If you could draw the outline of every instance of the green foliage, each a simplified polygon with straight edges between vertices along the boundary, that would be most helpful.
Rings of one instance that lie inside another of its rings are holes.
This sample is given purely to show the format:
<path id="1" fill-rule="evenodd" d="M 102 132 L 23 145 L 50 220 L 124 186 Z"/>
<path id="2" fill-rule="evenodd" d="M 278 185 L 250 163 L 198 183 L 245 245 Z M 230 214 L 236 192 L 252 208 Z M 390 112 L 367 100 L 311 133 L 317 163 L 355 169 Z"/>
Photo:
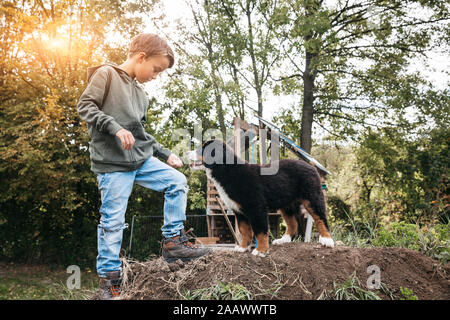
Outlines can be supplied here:
<path id="1" fill-rule="evenodd" d="M 351 210 L 349 205 L 344 202 L 343 200 L 336 196 L 332 196 L 328 197 L 327 202 L 328 213 L 332 215 L 334 218 L 344 220 L 342 219 L 347 219 L 348 215 L 351 214 Z"/>
<path id="2" fill-rule="evenodd" d="M 405 248 L 419 251 L 426 255 L 438 260 L 443 264 L 447 263 L 450 259 L 450 224 L 441 224 L 437 223 L 433 225 L 429 224 L 420 227 L 419 225 L 407 223 L 403 221 L 399 222 L 382 223 L 376 216 L 370 217 L 370 213 L 367 208 L 361 211 L 366 211 L 363 218 L 358 210 L 355 214 L 348 216 L 347 220 L 343 220 L 331 219 L 330 221 L 333 238 L 337 241 L 341 241 L 346 245 L 361 247 L 376 246 Z M 373 215 L 375 211 L 371 211 Z"/>
<path id="3" fill-rule="evenodd" d="M 282 65 L 281 76 L 275 90 L 276 94 L 284 93 L 298 95 L 302 114 L 309 108 L 314 110 L 313 118 L 307 123 L 302 120 L 302 131 L 305 125 L 314 123 L 320 126 L 334 138 L 341 139 L 347 137 L 351 139 L 358 134 L 360 129 L 372 126 L 379 127 L 392 123 L 399 118 L 405 119 L 412 106 L 419 108 L 429 103 L 445 105 L 445 100 L 435 99 L 442 96 L 442 92 L 436 93 L 432 83 L 427 83 L 419 74 L 408 71 L 410 62 L 416 57 L 420 58 L 440 46 L 449 45 L 446 41 L 433 41 L 434 35 L 438 38 L 448 39 L 444 17 L 449 10 L 449 5 L 437 5 L 433 2 L 368 1 L 351 4 L 347 2 L 338 2 L 330 6 L 322 1 L 287 0 L 280 3 L 280 7 L 289 9 L 278 11 L 285 13 L 288 19 L 278 19 L 284 23 L 274 31 L 282 38 L 286 37 L 289 43 L 285 51 L 290 60 Z M 314 87 L 314 99 L 307 100 L 305 92 L 307 85 Z M 422 16 L 413 18 L 408 12 L 421 10 Z M 424 99 L 425 95 L 432 99 Z"/>
<path id="4" fill-rule="evenodd" d="M 397 130 L 387 128 L 380 132 L 369 132 L 362 141 L 361 146 L 357 151 L 357 155 L 364 181 L 372 185 L 376 185 L 382 195 L 396 205 L 395 209 L 398 216 L 411 221 L 419 219 L 424 220 L 440 220 L 444 222 L 448 221 L 448 209 L 450 205 L 448 194 L 448 164 L 450 159 L 449 146 L 450 137 L 447 129 L 443 128 L 433 130 L 426 133 L 421 133 L 416 139 L 411 139 Z"/>
<path id="5" fill-rule="evenodd" d="M 403 297 L 401 300 L 418 300 L 418 297 L 415 295 L 414 294 L 412 290 L 405 287 L 400 287 L 400 291 Z"/>
<path id="6" fill-rule="evenodd" d="M 191 292 L 189 291 L 186 292 L 183 298 L 187 300 L 252 300 L 252 295 L 250 291 L 240 284 L 227 283 L 225 284 L 219 281 L 218 281 L 216 285 L 208 288 L 198 289 Z"/>
<path id="7" fill-rule="evenodd" d="M 401 247 L 420 251 L 436 259 L 438 259 L 444 264 L 450 260 L 450 224 L 440 224 L 433 226 L 425 226 L 420 229 L 418 225 L 410 224 L 403 222 L 391 223 L 388 227 L 382 227 L 378 229 L 377 236 L 371 243 L 376 246 Z"/>
<path id="8" fill-rule="evenodd" d="M 69 290 L 66 283 L 69 275 L 66 269 L 54 266 L 50 266 L 9 263 L 0 262 L 0 266 L 2 271 L 2 280 L 0 283 L 0 300 L 89 300 L 98 288 L 98 277 L 96 273 L 88 269 L 81 270 L 80 279 L 80 289 L 75 289 Z"/>
<path id="9" fill-rule="evenodd" d="M 363 288 L 360 281 L 354 272 L 346 281 L 341 284 L 333 283 L 333 288 L 328 292 L 322 293 L 318 300 L 381 300 L 381 298 L 374 292 Z"/>
<path id="10" fill-rule="evenodd" d="M 106 37 L 111 27 L 125 38 L 131 38 L 142 28 L 142 19 L 133 14 L 148 12 L 152 1 L 141 1 L 139 6 L 115 0 L 101 1 L 86 1 L 82 3 L 59 1 L 2 1 L 0 5 L 0 25 L 2 44 L 0 48 L 0 91 L 0 180 L 9 182 L 0 184 L 0 259 L 31 262 L 46 262 L 92 266 L 96 256 L 96 227 L 99 217 L 100 196 L 95 176 L 90 170 L 88 143 L 89 139 L 85 124 L 80 121 L 76 109 L 77 100 L 86 84 L 86 67 L 100 64 L 103 59 L 122 60 L 128 43 L 111 44 L 107 42 Z"/>
<path id="11" fill-rule="evenodd" d="M 362 247 L 371 246 L 373 239 L 375 239 L 377 235 L 377 231 L 380 223 L 378 215 L 379 208 L 367 205 L 346 213 L 345 219 L 340 219 L 333 216 L 330 219 L 331 228 L 334 238 L 341 241 L 347 245 Z"/>
<path id="12" fill-rule="evenodd" d="M 405 223 L 406 222 L 395 222 L 390 224 L 388 228 L 381 227 L 378 231 L 377 237 L 372 243 L 376 246 L 398 246 L 415 250 L 417 250 L 420 248 L 418 244 L 419 242 L 419 229 L 417 225 Z"/>
<path id="13" fill-rule="evenodd" d="M 203 213 L 206 208 L 206 174 L 197 170 L 196 172 L 191 172 L 188 176 L 189 194 L 188 203 L 188 207 L 191 212 L 197 212 L 198 214 Z"/>

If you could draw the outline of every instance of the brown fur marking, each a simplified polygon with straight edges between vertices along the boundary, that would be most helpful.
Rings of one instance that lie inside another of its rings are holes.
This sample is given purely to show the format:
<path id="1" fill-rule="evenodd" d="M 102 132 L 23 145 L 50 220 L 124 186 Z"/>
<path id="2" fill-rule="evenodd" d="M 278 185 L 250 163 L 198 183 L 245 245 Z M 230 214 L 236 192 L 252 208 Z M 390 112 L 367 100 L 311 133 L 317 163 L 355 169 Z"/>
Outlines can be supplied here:
<path id="1" fill-rule="evenodd" d="M 241 234 L 242 238 L 241 243 L 238 245 L 243 248 L 247 248 L 252 239 L 252 233 L 253 235 L 252 227 L 245 221 L 240 221 L 239 226 L 239 230 Z"/>
<path id="2" fill-rule="evenodd" d="M 269 248 L 269 239 L 268 234 L 261 233 L 257 235 L 256 234 L 257 244 L 257 251 L 261 253 L 265 253 Z"/>
<path id="3" fill-rule="evenodd" d="M 285 213 L 285 211 L 280 209 L 279 211 L 280 211 L 282 217 L 286 223 L 287 227 L 285 234 L 288 234 L 291 238 L 292 239 L 297 233 L 298 227 L 298 223 L 296 218 L 294 217 L 296 216 L 290 216 Z"/>
<path id="4" fill-rule="evenodd" d="M 309 213 L 313 218 L 315 222 L 317 228 L 320 235 L 323 237 L 331 238 L 331 235 L 326 227 L 324 223 L 320 218 L 314 211 L 311 207 L 309 201 L 306 200 L 302 202 L 303 205 Z"/>

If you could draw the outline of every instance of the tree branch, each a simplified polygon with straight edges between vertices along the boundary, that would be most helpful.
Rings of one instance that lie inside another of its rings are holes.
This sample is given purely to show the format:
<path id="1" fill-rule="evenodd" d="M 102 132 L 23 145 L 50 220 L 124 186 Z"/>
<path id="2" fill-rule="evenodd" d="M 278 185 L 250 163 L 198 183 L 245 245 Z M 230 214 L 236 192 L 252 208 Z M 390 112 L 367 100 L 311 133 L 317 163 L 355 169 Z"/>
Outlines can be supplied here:
<path id="1" fill-rule="evenodd" d="M 340 139 L 341 139 L 343 138 L 339 135 L 333 132 L 332 132 L 326 128 L 319 122 L 313 119 L 313 123 L 315 123 L 319 125 L 322 129 L 334 136 Z"/>
<path id="2" fill-rule="evenodd" d="M 370 124 L 363 121 L 358 120 L 348 117 L 327 112 L 318 110 L 314 110 L 314 114 L 321 114 L 336 118 L 342 119 L 357 123 L 369 126 L 373 126 L 377 127 L 377 125 Z"/>

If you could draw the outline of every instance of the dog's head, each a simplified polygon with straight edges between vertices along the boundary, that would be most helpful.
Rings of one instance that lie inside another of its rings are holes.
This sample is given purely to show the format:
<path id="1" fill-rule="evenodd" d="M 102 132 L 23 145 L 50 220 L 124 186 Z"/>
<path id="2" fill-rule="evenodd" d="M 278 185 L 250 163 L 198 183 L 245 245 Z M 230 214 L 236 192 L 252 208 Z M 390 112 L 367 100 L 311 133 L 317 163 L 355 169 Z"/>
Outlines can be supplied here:
<path id="1" fill-rule="evenodd" d="M 230 164 L 234 163 L 235 158 L 234 151 L 226 144 L 223 141 L 214 139 L 215 140 L 209 140 L 203 143 L 202 147 L 188 153 L 189 160 L 191 161 L 190 166 L 191 170 L 201 170 L 207 168 L 211 169 L 218 165 Z"/>

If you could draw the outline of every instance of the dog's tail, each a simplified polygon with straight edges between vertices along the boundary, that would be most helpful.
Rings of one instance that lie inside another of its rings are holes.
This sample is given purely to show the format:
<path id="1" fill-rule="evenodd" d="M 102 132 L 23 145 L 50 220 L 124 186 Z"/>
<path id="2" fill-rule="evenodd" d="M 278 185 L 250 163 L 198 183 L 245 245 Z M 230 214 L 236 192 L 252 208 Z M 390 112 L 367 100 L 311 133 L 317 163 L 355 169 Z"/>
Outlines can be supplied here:
<path id="1" fill-rule="evenodd" d="M 331 237 L 326 215 L 326 207 L 325 198 L 322 190 L 322 186 L 319 174 L 316 168 L 314 168 L 315 173 L 314 177 L 310 181 L 312 182 L 310 186 L 310 191 L 308 194 L 307 198 L 302 201 L 303 206 L 305 207 L 313 218 L 321 236 L 329 238 Z"/>
<path id="2" fill-rule="evenodd" d="M 315 190 L 311 195 L 309 200 L 310 206 L 315 215 L 321 220 L 328 231 L 329 231 L 329 227 L 327 222 L 326 211 L 326 205 L 325 198 L 323 192 L 320 187 L 320 189 L 319 190 Z"/>

